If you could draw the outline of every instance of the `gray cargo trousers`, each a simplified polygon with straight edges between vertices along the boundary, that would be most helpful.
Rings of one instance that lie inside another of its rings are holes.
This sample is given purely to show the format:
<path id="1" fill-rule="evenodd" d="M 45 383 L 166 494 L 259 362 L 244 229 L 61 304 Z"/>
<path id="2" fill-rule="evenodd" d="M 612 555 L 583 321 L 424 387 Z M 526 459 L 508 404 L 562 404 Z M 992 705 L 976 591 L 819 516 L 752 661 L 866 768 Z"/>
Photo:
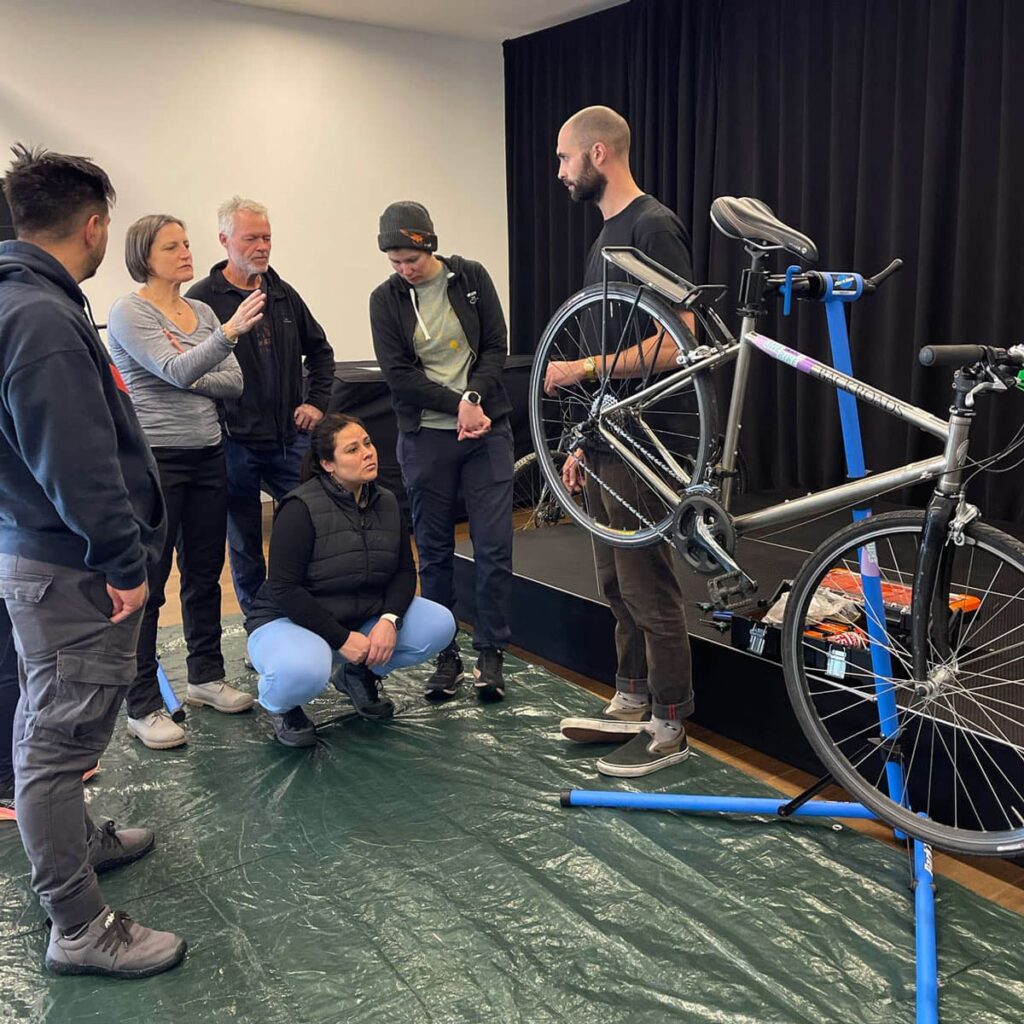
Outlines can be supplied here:
<path id="1" fill-rule="evenodd" d="M 56 926 L 67 929 L 91 919 L 105 906 L 95 874 L 88 860 L 88 839 L 94 828 L 86 810 L 82 778 L 108 744 L 127 688 L 134 679 L 141 611 L 116 625 L 110 622 L 112 607 L 103 576 L 96 573 L 0 553 L 0 596 L 9 611 L 19 662 L 20 697 L 14 727 L 15 806 L 23 844 L 32 868 L 31 885 Z"/>

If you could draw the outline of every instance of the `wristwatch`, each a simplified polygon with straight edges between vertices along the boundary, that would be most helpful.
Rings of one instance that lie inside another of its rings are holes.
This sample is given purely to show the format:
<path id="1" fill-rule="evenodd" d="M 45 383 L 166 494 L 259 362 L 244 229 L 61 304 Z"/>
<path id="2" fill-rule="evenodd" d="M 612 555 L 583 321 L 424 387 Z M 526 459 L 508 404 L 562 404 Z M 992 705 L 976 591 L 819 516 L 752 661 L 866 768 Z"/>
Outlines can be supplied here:
<path id="1" fill-rule="evenodd" d="M 476 406 L 480 406 L 482 399 L 480 393 L 473 390 L 467 390 L 461 395 L 461 400 Z"/>
<path id="2" fill-rule="evenodd" d="M 391 612 L 385 612 L 380 617 L 381 619 L 389 621 L 394 627 L 396 631 L 400 631 L 403 624 L 403 618 Z"/>
<path id="3" fill-rule="evenodd" d="M 592 356 L 587 356 L 583 361 L 583 367 L 585 375 L 585 379 L 589 381 L 594 381 L 598 378 L 596 359 Z"/>

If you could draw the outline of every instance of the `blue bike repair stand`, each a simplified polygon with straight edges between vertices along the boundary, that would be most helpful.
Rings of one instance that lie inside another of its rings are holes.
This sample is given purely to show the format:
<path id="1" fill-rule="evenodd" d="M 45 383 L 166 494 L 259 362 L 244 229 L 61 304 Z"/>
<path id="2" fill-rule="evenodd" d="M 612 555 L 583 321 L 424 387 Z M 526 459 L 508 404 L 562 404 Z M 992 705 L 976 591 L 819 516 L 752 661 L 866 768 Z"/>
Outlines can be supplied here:
<path id="1" fill-rule="evenodd" d="M 832 781 L 827 777 L 793 800 L 756 798 L 577 790 L 565 790 L 560 797 L 563 807 L 596 807 L 672 811 L 682 813 L 715 813 L 789 817 L 798 816 L 876 820 L 874 812 L 859 803 L 813 799 Z M 915 839 L 913 843 L 915 910 L 916 982 L 916 1024 L 938 1024 L 938 992 L 932 852 L 930 846 Z M 867 547 L 861 550 L 861 572 L 882 736 L 893 736 L 897 730 L 897 710 L 890 659 L 884 643 L 884 611 L 879 567 Z M 825 304 L 834 367 L 852 376 L 852 365 L 844 304 L 858 300 L 863 292 L 863 279 L 860 274 L 823 274 L 826 288 L 820 300 Z M 866 475 L 856 398 L 839 390 L 838 398 L 848 477 L 854 479 Z M 887 764 L 887 781 L 890 797 L 898 802 L 903 791 L 902 767 L 897 763 Z M 789 267 L 783 292 L 785 316 L 790 313 L 792 296 L 790 280 L 799 267 Z M 854 510 L 855 521 L 871 515 L 868 508 Z M 907 840 L 906 834 L 895 832 L 896 839 Z"/>

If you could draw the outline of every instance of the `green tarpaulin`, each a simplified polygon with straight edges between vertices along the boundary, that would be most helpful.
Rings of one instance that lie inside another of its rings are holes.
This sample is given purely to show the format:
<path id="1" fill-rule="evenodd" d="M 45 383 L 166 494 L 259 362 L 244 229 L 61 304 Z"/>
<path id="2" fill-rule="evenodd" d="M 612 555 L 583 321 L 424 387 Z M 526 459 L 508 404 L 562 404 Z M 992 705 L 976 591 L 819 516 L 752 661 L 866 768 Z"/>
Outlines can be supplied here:
<path id="1" fill-rule="evenodd" d="M 103 879 L 107 899 L 147 924 L 181 933 L 191 944 L 186 962 L 173 972 L 141 982 L 49 977 L 41 965 L 47 937 L 14 825 L 0 823 L 0 1018 L 53 1024 L 204 1021 L 273 1024 L 462 1024 L 577 1024 L 911 1022 L 914 1018 L 914 919 L 905 856 L 829 821 L 779 821 L 560 808 L 557 794 L 568 786 L 771 796 L 770 790 L 705 755 L 632 784 L 598 777 L 593 760 L 608 747 L 575 747 L 558 737 L 559 718 L 597 710 L 599 700 L 540 669 L 508 658 L 509 699 L 484 707 L 468 692 L 446 707 L 427 706 L 419 697 L 424 670 L 400 672 L 387 681 L 400 713 L 386 726 L 355 720 L 345 700 L 331 690 L 309 709 L 322 728 L 315 750 L 288 750 L 274 743 L 263 711 L 232 717 L 204 709 L 189 713 L 187 748 L 150 752 L 119 729 L 87 794 L 94 817 L 153 826 L 159 842 L 152 855 Z M 1019 917 L 939 878 L 937 904 L 941 1020 L 1007 1024 L 1024 1020 L 1024 958 Z M 185 685 L 180 631 L 161 632 L 162 660 L 179 689 Z M 224 637 L 230 671 L 252 690 L 256 679 L 242 669 L 243 634 L 235 622 Z"/>

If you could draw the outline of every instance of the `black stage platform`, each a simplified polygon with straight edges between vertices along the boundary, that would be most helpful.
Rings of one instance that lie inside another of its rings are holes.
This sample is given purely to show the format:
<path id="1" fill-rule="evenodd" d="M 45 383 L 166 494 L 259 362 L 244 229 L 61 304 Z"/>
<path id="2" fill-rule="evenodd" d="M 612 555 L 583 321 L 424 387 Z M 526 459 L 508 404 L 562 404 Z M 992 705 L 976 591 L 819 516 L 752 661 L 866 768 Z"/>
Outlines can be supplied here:
<path id="1" fill-rule="evenodd" d="M 513 554 L 514 579 L 511 628 L 513 644 L 598 681 L 613 684 L 615 668 L 612 613 L 597 590 L 589 533 L 568 523 L 544 529 L 516 530 Z M 781 664 L 732 646 L 729 632 L 719 632 L 697 604 L 707 601 L 706 579 L 677 561 L 677 568 L 686 598 L 686 614 L 691 637 L 696 701 L 695 723 L 809 772 L 819 773 L 820 765 L 801 732 L 789 705 Z M 852 520 L 849 509 L 789 528 L 762 531 L 738 542 L 737 560 L 759 583 L 758 597 L 769 599 L 783 580 L 792 579 L 808 554 L 827 536 Z M 472 547 L 468 539 L 457 544 L 456 579 L 459 618 L 472 624 L 474 616 Z M 738 496 L 736 514 L 764 507 L 795 495 L 765 493 Z M 1018 524 L 992 523 L 1020 538 L 1022 531 Z M 879 501 L 873 504 L 877 513 L 905 507 Z"/>

